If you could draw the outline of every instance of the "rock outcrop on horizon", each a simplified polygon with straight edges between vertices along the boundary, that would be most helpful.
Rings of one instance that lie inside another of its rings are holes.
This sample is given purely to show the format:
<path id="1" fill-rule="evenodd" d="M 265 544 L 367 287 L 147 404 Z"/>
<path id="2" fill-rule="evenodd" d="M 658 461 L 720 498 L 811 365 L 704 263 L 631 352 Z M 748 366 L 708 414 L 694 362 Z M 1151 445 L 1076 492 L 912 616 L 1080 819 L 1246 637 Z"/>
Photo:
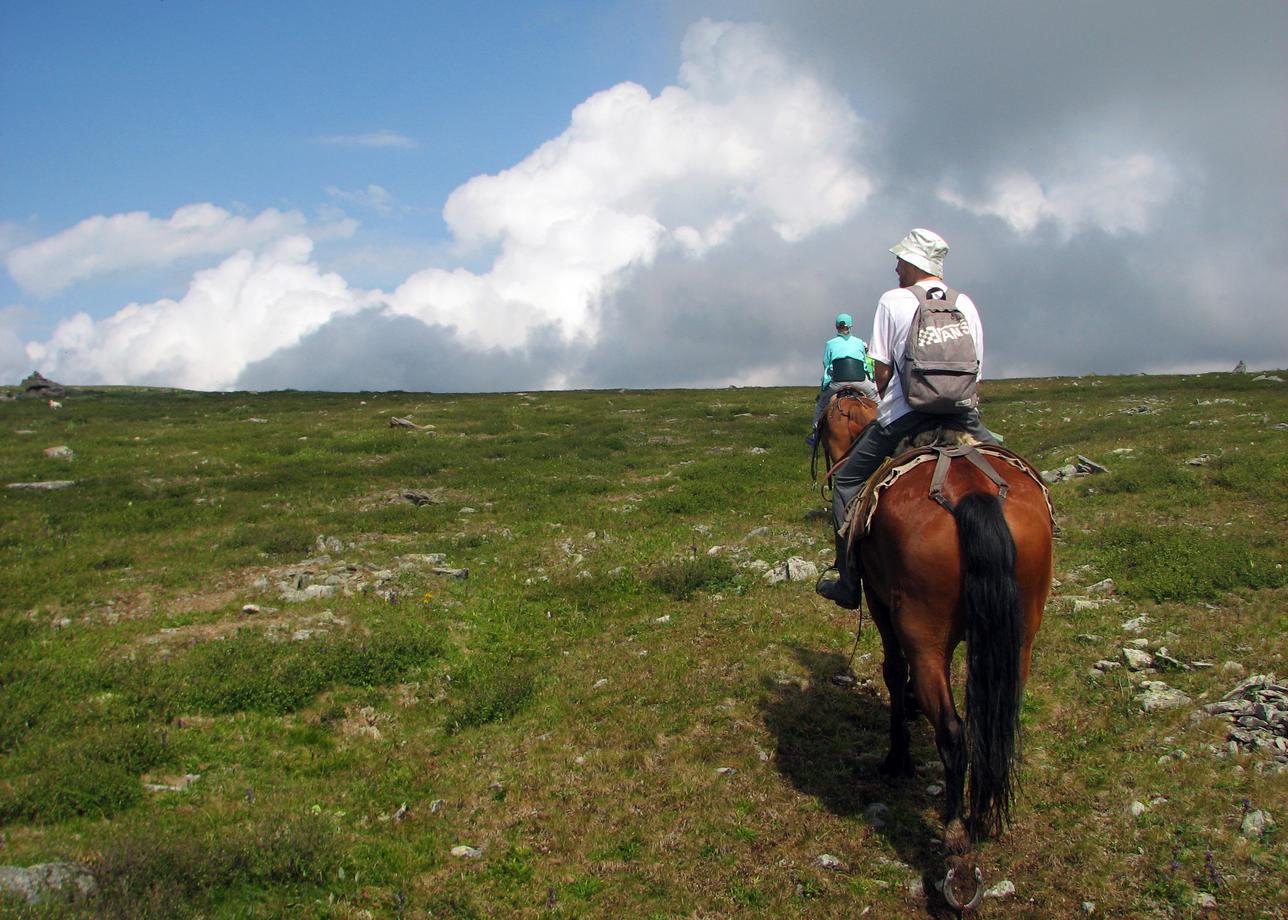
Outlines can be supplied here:
<path id="1" fill-rule="evenodd" d="M 48 399 L 62 399 L 66 393 L 65 387 L 45 377 L 38 371 L 33 371 L 33 373 L 21 382 L 22 395 Z"/>

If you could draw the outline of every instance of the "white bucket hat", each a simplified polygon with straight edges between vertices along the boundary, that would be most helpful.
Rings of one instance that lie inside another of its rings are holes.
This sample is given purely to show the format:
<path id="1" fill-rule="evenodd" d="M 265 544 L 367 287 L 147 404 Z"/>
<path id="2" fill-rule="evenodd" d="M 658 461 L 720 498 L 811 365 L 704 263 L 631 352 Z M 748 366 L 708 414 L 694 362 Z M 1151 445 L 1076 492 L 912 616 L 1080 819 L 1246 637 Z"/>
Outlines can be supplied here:
<path id="1" fill-rule="evenodd" d="M 921 227 L 913 230 L 899 242 L 889 250 L 899 258 L 937 277 L 942 277 L 944 260 L 950 248 L 945 240 L 933 231 Z"/>

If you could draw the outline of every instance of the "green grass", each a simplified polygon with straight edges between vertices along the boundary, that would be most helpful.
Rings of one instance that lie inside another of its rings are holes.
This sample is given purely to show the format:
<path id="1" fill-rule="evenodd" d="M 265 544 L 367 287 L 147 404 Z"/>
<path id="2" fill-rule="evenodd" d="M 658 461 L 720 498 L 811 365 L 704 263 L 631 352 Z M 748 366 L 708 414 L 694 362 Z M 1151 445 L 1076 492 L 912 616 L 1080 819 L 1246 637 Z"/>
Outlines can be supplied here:
<path id="1" fill-rule="evenodd" d="M 101 894 L 87 906 L 0 906 L 18 917 L 475 917 L 934 916 L 938 908 L 908 887 L 943 875 L 934 766 L 893 785 L 876 772 L 888 735 L 879 638 L 866 620 L 855 649 L 854 620 L 798 582 L 769 586 L 753 563 L 831 559 L 831 535 L 801 442 L 814 396 L 804 388 L 462 395 L 174 392 L 110 388 L 71 391 L 59 413 L 27 400 L 0 404 L 0 440 L 0 474 L 6 482 L 75 479 L 63 492 L 3 491 L 0 524 L 0 810 L 6 865 L 78 860 L 95 872 Z M 1055 485 L 1058 581 L 1037 644 L 1023 715 L 1026 750 L 1014 830 L 978 851 L 987 881 L 1014 880 L 1018 896 L 988 906 L 998 916 L 1075 916 L 1092 900 L 1099 916 L 1194 916 L 1194 892 L 1211 892 L 1223 917 L 1279 916 L 1288 910 L 1283 826 L 1288 817 L 1288 776 L 1213 755 L 1221 725 L 1181 709 L 1142 716 L 1134 701 L 1139 676 L 1087 674 L 1093 660 L 1119 657 L 1125 620 L 1146 616 L 1146 638 L 1213 668 L 1155 674 L 1200 702 L 1220 698 L 1245 672 L 1288 674 L 1288 595 L 1281 538 L 1288 520 L 1288 391 L 1244 375 L 990 381 L 985 420 L 1043 470 L 1091 456 L 1111 472 Z M 281 573 L 311 568 L 362 578 L 364 587 L 297 604 L 279 595 Z M 1260 842 L 1238 836 L 1244 800 L 1273 814 L 1280 826 Z M 460 580 L 407 560 L 432 552 L 470 575 Z M 914 760 L 935 760 L 932 733 L 913 727 Z M 1087 604 L 1087 585 L 1108 577 L 1117 593 Z M 393 415 L 435 426 L 431 432 L 389 429 Z M 319 562 L 319 536 L 339 537 L 345 547 Z M 836 685 L 854 647 L 856 687 Z M 50 461 L 43 448 L 68 444 L 76 459 Z M 889 808 L 882 827 L 864 815 L 874 801 Z M 399 498 L 408 489 L 436 498 L 420 507 Z M 482 850 L 479 860 L 452 857 L 459 843 Z M 1133 820 L 1129 804 L 1167 799 Z M 836 855 L 844 871 L 819 867 L 821 853 Z"/>

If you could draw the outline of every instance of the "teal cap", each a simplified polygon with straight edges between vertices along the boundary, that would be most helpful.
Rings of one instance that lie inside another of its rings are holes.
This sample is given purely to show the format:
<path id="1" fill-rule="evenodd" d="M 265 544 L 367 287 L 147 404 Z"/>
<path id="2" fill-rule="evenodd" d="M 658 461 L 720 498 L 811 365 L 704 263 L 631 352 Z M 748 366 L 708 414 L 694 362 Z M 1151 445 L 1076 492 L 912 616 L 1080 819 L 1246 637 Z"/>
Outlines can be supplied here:
<path id="1" fill-rule="evenodd" d="M 852 317 L 847 313 L 841 313 L 837 315 L 835 325 L 840 326 L 845 325 L 847 328 L 852 326 Z"/>

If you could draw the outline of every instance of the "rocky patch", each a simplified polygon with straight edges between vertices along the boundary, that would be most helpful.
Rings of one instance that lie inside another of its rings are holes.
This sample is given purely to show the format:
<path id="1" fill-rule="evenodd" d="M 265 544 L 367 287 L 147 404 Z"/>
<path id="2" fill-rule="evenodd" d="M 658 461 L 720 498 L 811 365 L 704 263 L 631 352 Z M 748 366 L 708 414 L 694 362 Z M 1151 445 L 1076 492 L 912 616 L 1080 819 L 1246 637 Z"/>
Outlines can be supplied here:
<path id="1" fill-rule="evenodd" d="M 83 901 L 93 896 L 97 891 L 97 884 L 89 868 L 80 864 L 68 862 L 51 862 L 32 865 L 28 867 L 0 866 L 0 890 L 20 898 L 31 904 L 54 902 L 69 903 Z"/>
<path id="2" fill-rule="evenodd" d="M 1195 714 L 1213 716 L 1228 723 L 1224 749 L 1214 748 L 1217 752 L 1231 755 L 1248 754 L 1264 758 L 1258 769 L 1288 773 L 1288 687 L 1278 681 L 1274 674 L 1253 675 L 1240 682 L 1219 701 L 1205 705 Z"/>

